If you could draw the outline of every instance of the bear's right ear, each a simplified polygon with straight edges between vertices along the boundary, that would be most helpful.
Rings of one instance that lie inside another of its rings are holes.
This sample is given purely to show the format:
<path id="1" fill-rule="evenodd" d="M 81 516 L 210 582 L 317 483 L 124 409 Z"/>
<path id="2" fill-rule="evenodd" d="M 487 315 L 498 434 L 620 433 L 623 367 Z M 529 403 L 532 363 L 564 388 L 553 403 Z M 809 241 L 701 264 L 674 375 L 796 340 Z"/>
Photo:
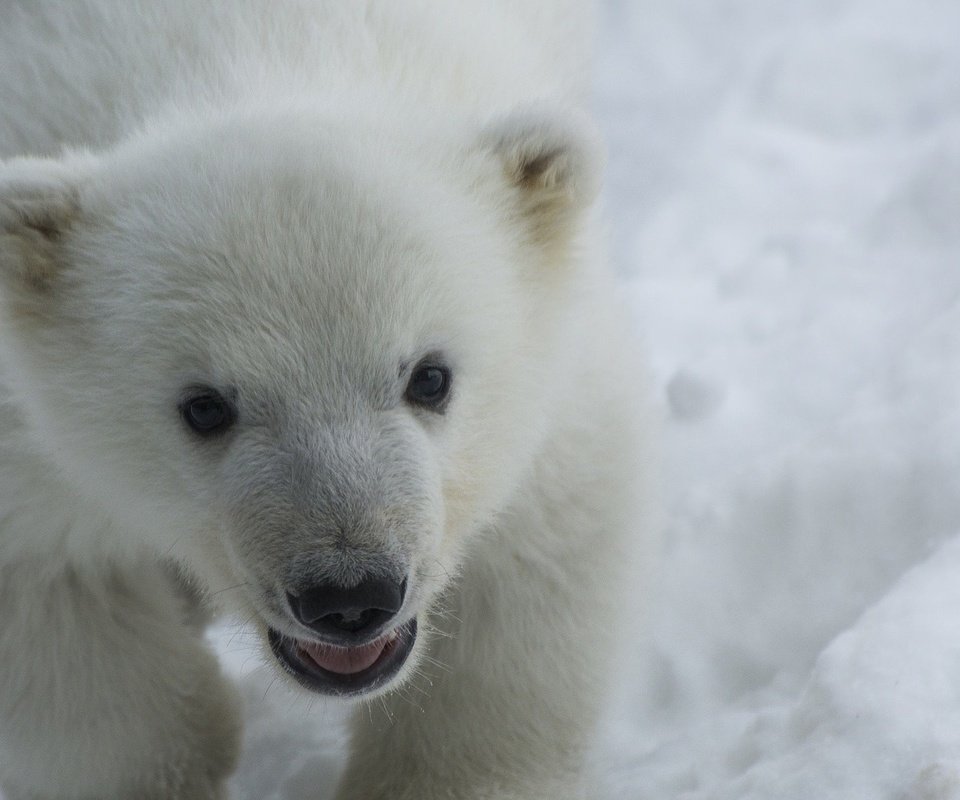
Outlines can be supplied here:
<path id="1" fill-rule="evenodd" d="M 15 303 L 31 299 L 36 300 L 51 293 L 62 264 L 62 241 L 80 215 L 80 194 L 81 170 L 78 164 L 39 158 L 19 158 L 0 163 L 0 292 Z"/>

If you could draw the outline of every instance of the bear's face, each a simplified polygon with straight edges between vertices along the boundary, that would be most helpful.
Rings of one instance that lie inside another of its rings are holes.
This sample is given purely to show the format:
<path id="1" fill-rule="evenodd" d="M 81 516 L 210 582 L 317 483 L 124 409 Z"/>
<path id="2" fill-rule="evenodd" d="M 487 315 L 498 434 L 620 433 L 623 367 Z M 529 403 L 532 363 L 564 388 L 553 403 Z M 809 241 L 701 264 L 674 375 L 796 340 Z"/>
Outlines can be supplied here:
<path id="1" fill-rule="evenodd" d="M 416 662 L 418 624 L 456 569 L 465 544 L 492 522 L 529 466 L 545 424 L 563 358 L 563 298 L 575 288 L 571 269 L 554 263 L 573 222 L 564 217 L 579 192 L 576 151 L 549 123 L 506 122 L 454 157 L 419 158 L 420 147 L 352 131 L 340 133 L 298 120 L 212 124 L 136 143 L 102 158 L 79 157 L 65 163 L 21 161 L 0 166 L 0 261 L 7 368 L 37 437 L 79 487 L 110 510 L 124 543 L 135 539 L 183 562 L 214 598 L 259 623 L 282 665 L 309 688 L 349 696 L 377 691 Z"/>

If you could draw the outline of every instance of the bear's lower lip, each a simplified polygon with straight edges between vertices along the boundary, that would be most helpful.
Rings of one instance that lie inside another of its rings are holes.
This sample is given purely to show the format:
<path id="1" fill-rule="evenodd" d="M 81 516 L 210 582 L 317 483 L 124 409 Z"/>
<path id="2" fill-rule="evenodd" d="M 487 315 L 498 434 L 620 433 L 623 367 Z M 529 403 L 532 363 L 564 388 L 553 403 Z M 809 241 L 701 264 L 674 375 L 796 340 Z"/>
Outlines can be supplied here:
<path id="1" fill-rule="evenodd" d="M 294 677 L 305 688 L 324 694 L 340 696 L 355 696 L 365 694 L 383 686 L 397 674 L 411 652 L 417 633 L 417 620 L 414 618 L 374 641 L 364 645 L 341 647 L 289 637 L 271 628 L 268 633 L 268 640 L 275 656 L 284 670 Z"/>

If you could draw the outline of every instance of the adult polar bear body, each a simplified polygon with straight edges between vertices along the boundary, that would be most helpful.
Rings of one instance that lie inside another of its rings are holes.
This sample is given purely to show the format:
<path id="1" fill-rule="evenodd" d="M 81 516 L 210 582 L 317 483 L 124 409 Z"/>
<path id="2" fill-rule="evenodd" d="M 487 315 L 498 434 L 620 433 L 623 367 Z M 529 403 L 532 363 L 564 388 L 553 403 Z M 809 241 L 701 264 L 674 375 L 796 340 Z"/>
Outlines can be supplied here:
<path id="1" fill-rule="evenodd" d="M 236 2 L 230 3 L 0 0 L 0 423 L 0 783 L 12 800 L 115 798 L 186 800 L 221 797 L 237 755 L 238 715 L 232 693 L 198 632 L 196 602 L 242 613 L 258 628 L 281 666 L 310 690 L 378 699 L 358 712 L 340 800 L 579 798 L 582 761 L 615 656 L 618 622 L 630 613 L 623 593 L 640 543 L 641 415 L 627 333 L 595 240 L 592 207 L 600 166 L 590 128 L 579 113 L 589 26 L 578 2 Z"/>

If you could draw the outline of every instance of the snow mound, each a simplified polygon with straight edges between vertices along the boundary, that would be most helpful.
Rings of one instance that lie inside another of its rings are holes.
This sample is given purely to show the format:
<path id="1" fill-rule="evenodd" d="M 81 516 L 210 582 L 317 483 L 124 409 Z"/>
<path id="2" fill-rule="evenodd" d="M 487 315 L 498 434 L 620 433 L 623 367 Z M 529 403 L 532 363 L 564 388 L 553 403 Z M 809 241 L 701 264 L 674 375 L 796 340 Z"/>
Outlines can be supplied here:
<path id="1" fill-rule="evenodd" d="M 960 618 L 960 536 L 901 579 L 891 591 L 823 650 L 800 688 L 775 683 L 730 705 L 671 740 L 625 760 L 621 754 L 637 748 L 629 724 L 604 744 L 606 752 L 620 754 L 606 762 L 606 774 L 598 779 L 609 798 L 642 797 L 726 800 L 879 800 L 950 800 L 960 795 Z"/>

